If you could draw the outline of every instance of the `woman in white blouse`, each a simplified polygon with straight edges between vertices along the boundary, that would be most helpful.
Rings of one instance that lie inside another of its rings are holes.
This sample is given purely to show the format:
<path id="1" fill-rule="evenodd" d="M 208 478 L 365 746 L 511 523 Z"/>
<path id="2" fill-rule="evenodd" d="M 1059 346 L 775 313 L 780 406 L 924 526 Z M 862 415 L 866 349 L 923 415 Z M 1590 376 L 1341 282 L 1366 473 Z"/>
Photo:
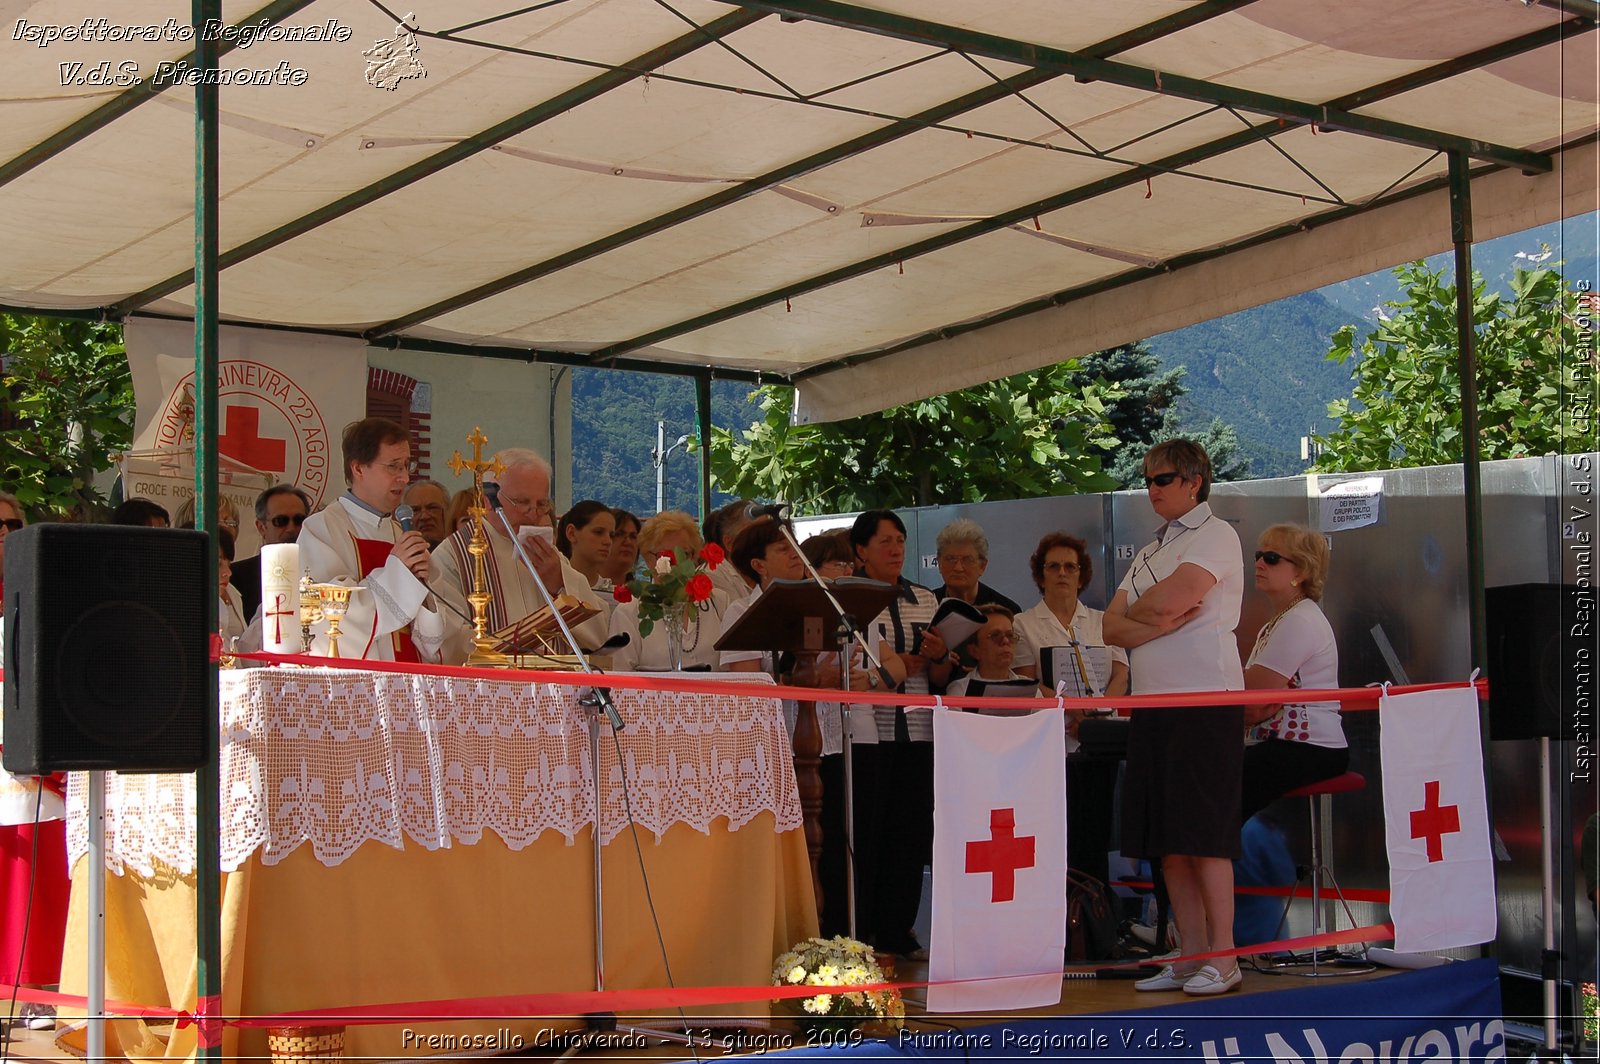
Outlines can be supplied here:
<path id="1" fill-rule="evenodd" d="M 630 640 L 612 654 L 612 668 L 616 671 L 665 671 L 670 668 L 667 623 L 682 624 L 682 663 L 685 669 L 709 669 L 717 665 L 719 656 L 714 646 L 722 632 L 722 616 L 729 602 L 723 592 L 715 589 L 703 608 L 691 611 L 688 620 L 681 622 L 665 619 L 654 624 L 648 637 L 641 638 L 639 630 L 639 600 L 619 603 L 611 613 L 609 635 L 628 634 Z M 647 569 L 653 570 L 662 553 L 670 550 L 676 558 L 697 555 L 703 546 L 699 525 L 682 511 L 665 511 L 646 520 L 639 534 L 639 550 Z"/>
<path id="2" fill-rule="evenodd" d="M 1139 551 L 1106 612 L 1103 625 L 1107 643 L 1129 648 L 1133 694 L 1234 691 L 1245 686 L 1234 631 L 1238 624 L 1243 586 L 1243 558 L 1237 533 L 1208 507 L 1212 467 L 1203 447 L 1180 438 L 1155 445 L 1144 459 L 1144 477 L 1152 507 L 1163 521 L 1154 541 Z M 1124 856 L 1159 859 L 1186 954 L 1233 949 L 1233 860 L 1239 856 L 1243 709 L 1234 705 L 1137 709 L 1132 712 L 1122 808 L 1121 847 Z M 1235 989 L 1242 981 L 1235 958 L 1206 963 L 1167 964 L 1157 975 L 1135 983 L 1138 990 L 1213 995 Z"/>
<path id="3" fill-rule="evenodd" d="M 1094 693 L 1116 697 L 1129 692 L 1128 654 L 1120 647 L 1108 647 L 1103 634 L 1103 613 L 1082 604 L 1078 593 L 1091 582 L 1093 571 L 1085 541 L 1060 531 L 1044 535 L 1030 559 L 1031 574 L 1043 597 L 1040 603 L 1016 616 L 1015 627 L 1017 638 L 1015 669 L 1021 675 L 1043 682 L 1044 672 L 1039 656 L 1048 648 L 1073 646 L 1096 651 L 1081 658 Z"/>
<path id="4" fill-rule="evenodd" d="M 1328 569 L 1329 551 L 1325 537 L 1300 525 L 1280 524 L 1268 528 L 1259 537 L 1254 569 L 1255 585 L 1270 601 L 1274 615 L 1261 629 L 1245 667 L 1245 685 L 1252 689 L 1328 689 L 1338 687 L 1338 655 L 1334 632 L 1319 606 Z M 1337 702 L 1288 703 L 1245 707 L 1248 743 L 1244 755 L 1241 821 L 1249 818 L 1288 791 L 1342 774 L 1348 769 L 1349 753 Z"/>

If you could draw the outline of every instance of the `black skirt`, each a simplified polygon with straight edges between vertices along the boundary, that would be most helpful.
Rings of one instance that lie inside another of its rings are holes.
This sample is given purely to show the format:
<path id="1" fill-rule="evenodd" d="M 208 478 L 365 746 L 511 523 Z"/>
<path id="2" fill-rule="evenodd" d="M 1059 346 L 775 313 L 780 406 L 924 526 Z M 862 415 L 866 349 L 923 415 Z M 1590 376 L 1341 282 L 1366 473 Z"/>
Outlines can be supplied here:
<path id="1" fill-rule="evenodd" d="M 1121 851 L 1126 857 L 1147 858 L 1175 855 L 1237 859 L 1240 855 L 1240 820 L 1244 725 L 1243 706 L 1134 709 L 1131 720 L 1121 815 Z"/>

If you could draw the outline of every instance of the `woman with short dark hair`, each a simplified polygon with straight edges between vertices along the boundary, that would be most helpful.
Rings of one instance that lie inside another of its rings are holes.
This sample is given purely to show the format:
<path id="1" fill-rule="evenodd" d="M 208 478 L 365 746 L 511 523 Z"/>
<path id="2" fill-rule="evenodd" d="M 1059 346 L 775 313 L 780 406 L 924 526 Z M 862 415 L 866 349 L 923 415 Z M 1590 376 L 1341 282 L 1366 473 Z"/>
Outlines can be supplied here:
<path id="1" fill-rule="evenodd" d="M 1122 804 L 1121 851 L 1126 856 L 1159 860 L 1186 953 L 1222 952 L 1225 956 L 1210 963 L 1171 964 L 1134 986 L 1141 991 L 1182 991 L 1191 995 L 1213 995 L 1236 989 L 1242 982 L 1236 959 L 1225 955 L 1233 948 L 1233 860 L 1239 857 L 1243 710 L 1242 706 L 1140 708 L 1132 711 Z M 1158 444 L 1145 455 L 1144 478 L 1152 508 L 1164 522 L 1153 541 L 1138 552 L 1106 612 L 1103 626 L 1107 643 L 1129 648 L 1133 695 L 1241 690 L 1245 682 L 1235 639 L 1243 591 L 1243 560 L 1237 532 L 1209 508 L 1211 462 L 1200 445 L 1181 439 Z"/>

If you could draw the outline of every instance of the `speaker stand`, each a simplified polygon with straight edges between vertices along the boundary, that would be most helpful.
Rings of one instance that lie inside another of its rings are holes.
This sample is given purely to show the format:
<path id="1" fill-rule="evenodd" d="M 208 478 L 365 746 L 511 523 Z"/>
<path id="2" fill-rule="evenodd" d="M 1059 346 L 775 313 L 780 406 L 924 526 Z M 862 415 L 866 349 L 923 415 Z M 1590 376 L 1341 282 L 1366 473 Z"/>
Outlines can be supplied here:
<path id="1" fill-rule="evenodd" d="M 105 1006 L 105 771 L 96 770 L 88 772 L 88 885 L 87 1054 L 88 1060 L 97 1062 L 106 1060 Z"/>

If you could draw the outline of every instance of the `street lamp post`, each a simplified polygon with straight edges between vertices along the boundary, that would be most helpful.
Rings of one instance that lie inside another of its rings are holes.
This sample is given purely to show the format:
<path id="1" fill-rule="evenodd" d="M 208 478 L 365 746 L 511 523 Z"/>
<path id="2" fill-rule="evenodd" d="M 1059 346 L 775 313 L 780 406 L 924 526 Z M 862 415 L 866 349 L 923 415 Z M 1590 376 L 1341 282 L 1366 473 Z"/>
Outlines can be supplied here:
<path id="1" fill-rule="evenodd" d="M 658 419 L 656 447 L 651 452 L 652 462 L 656 472 L 656 513 L 664 511 L 666 461 L 672 452 L 686 445 L 693 437 L 689 435 L 681 435 L 669 448 L 666 444 L 665 429 L 665 420 Z"/>

